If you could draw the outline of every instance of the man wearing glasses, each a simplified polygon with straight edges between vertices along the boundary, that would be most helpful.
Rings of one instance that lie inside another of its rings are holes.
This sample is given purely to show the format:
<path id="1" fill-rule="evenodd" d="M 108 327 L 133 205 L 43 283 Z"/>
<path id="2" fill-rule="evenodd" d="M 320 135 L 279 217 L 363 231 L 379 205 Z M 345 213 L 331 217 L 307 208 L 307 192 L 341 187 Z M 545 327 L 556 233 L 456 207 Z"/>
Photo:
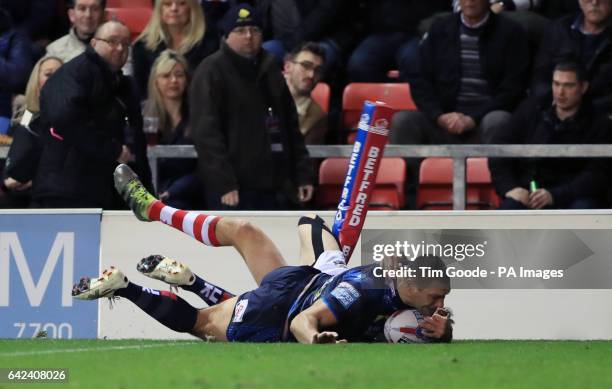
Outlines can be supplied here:
<path id="1" fill-rule="evenodd" d="M 270 210 L 291 208 L 312 198 L 314 173 L 299 127 L 295 105 L 281 72 L 271 54 L 262 49 L 262 38 L 261 21 L 254 8 L 246 4 L 239 4 L 229 9 L 221 23 L 225 39 L 218 51 L 204 60 L 196 69 L 190 93 L 191 123 L 198 159 L 200 175 L 204 182 L 209 209 Z"/>
<path id="2" fill-rule="evenodd" d="M 311 93 L 322 76 L 322 71 L 324 63 L 324 51 L 317 43 L 311 42 L 307 42 L 297 47 L 290 53 L 287 56 L 284 63 L 284 75 L 298 112 L 300 131 L 304 137 L 305 144 L 321 144 L 325 143 L 325 134 L 327 130 L 327 115 L 321 106 L 311 98 Z"/>
<path id="3" fill-rule="evenodd" d="M 108 177 L 119 163 L 131 163 L 143 176 L 145 183 L 150 184 L 150 172 L 146 156 L 146 145 L 138 101 L 133 91 L 131 81 L 120 72 L 126 62 L 130 45 L 130 30 L 120 22 L 110 21 L 100 26 L 84 52 L 61 67 L 47 82 L 41 92 L 41 118 L 49 124 L 50 130 L 43 138 L 43 149 L 34 187 L 33 199 L 35 204 L 43 208 L 90 208 L 119 209 L 123 207 L 119 198 L 115 194 L 112 180 Z"/>

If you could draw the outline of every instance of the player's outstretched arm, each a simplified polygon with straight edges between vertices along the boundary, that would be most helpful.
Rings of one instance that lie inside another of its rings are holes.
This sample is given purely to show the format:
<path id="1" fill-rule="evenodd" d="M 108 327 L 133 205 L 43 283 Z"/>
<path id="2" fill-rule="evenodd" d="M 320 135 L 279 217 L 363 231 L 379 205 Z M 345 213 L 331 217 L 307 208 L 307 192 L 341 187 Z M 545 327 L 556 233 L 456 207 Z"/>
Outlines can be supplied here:
<path id="1" fill-rule="evenodd" d="M 330 309 L 323 302 L 319 300 L 310 307 L 299 314 L 294 318 L 291 324 L 290 329 L 295 338 L 301 343 L 313 344 L 314 343 L 345 343 L 347 340 L 338 340 L 338 333 L 329 331 L 320 331 L 324 328 L 328 328 L 337 324 L 337 320 Z"/>

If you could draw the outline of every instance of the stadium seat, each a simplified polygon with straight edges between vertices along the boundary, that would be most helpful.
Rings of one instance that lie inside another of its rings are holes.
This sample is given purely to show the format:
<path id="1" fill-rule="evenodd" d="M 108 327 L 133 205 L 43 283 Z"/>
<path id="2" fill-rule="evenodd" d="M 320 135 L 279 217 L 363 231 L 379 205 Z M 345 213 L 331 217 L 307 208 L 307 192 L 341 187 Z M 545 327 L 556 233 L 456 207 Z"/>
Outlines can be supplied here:
<path id="1" fill-rule="evenodd" d="M 319 82 L 316 86 L 311 93 L 312 99 L 319 104 L 325 113 L 329 113 L 330 97 L 330 88 L 328 84 L 323 82 Z"/>
<path id="2" fill-rule="evenodd" d="M 395 110 L 416 110 L 416 106 L 411 96 L 409 83 L 350 83 L 345 88 L 343 93 L 342 108 L 342 129 L 352 131 L 356 129 L 358 124 L 363 105 L 366 100 L 384 102 Z M 351 144 L 354 139 L 354 134 L 349 133 L 348 143 Z"/>
<path id="3" fill-rule="evenodd" d="M 481 204 L 481 209 L 494 209 L 498 208 L 500 204 L 500 200 L 496 193 L 492 183 L 492 179 L 490 171 L 488 167 L 488 159 L 483 157 L 479 157 L 475 158 L 467 158 L 467 178 L 468 190 L 472 193 L 477 193 L 473 196 L 477 196 Z"/>
<path id="4" fill-rule="evenodd" d="M 401 209 L 404 204 L 404 185 L 406 174 L 406 164 L 404 159 L 400 158 L 383 158 L 379 170 L 375 186 L 370 203 L 370 209 L 375 210 L 394 210 Z M 348 158 L 327 158 L 322 163 L 319 170 L 319 186 L 316 196 L 316 203 L 319 209 L 334 209 L 337 207 L 346 176 L 348 165 Z"/>
<path id="5" fill-rule="evenodd" d="M 122 22 L 130 29 L 132 41 L 136 39 L 146 26 L 152 14 L 152 8 L 142 8 L 107 8 L 107 14 L 108 20 L 118 20 Z"/>
<path id="6" fill-rule="evenodd" d="M 106 3 L 107 8 L 152 8 L 154 3 L 150 0 L 107 0 L 107 5 Z"/>
<path id="7" fill-rule="evenodd" d="M 453 179 L 453 163 L 451 158 L 427 158 L 421 162 L 419 184 L 417 192 L 417 208 L 431 210 L 451 210 L 453 205 L 452 183 Z M 468 158 L 466 166 L 466 209 L 496 209 L 499 205 L 499 199 L 493 188 L 490 173 L 487 164 L 487 158 Z"/>

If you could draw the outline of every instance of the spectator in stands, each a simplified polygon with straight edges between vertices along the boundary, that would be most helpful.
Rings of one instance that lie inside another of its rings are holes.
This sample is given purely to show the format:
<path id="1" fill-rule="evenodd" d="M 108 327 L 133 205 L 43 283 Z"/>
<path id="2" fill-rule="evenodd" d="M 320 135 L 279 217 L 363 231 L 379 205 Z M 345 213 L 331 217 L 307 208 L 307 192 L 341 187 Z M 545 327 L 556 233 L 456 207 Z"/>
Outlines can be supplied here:
<path id="1" fill-rule="evenodd" d="M 284 68 L 284 73 L 286 81 L 296 106 L 298 114 L 300 131 L 304 137 L 305 144 L 321 144 L 325 143 L 325 136 L 327 129 L 327 115 L 321 106 L 311 98 L 311 93 L 317 84 L 322 74 L 325 53 L 321 47 L 316 43 L 312 42 L 308 42 L 299 46 L 286 56 Z"/>
<path id="2" fill-rule="evenodd" d="M 51 43 L 47 47 L 47 55 L 56 56 L 67 62 L 84 52 L 95 32 L 104 20 L 106 0 L 68 0 L 67 4 L 68 8 L 68 16 L 72 25 L 69 33 Z M 128 54 L 128 59 L 122 70 L 125 75 L 133 75 L 131 53 Z"/>
<path id="3" fill-rule="evenodd" d="M 420 61 L 408 78 L 414 99 L 419 111 L 403 111 L 396 114 L 393 121 L 391 134 L 392 142 L 401 144 L 489 143 L 494 131 L 509 120 L 511 112 L 524 95 L 528 66 L 528 47 L 524 32 L 519 25 L 489 11 L 488 0 L 461 0 L 462 12 L 436 21 L 421 45 L 420 52 Z"/>
<path id="4" fill-rule="evenodd" d="M 607 177 L 605 165 L 601 159 L 561 159 L 539 158 L 537 159 L 490 159 L 490 167 L 494 184 L 498 193 L 503 199 L 500 209 L 538 209 L 547 208 L 570 209 L 586 209 L 599 208 L 605 205 Z M 552 107 L 550 99 L 540 100 L 533 98 L 524 102 L 514 115 L 508 126 L 494 138 L 497 144 L 589 144 L 606 143 L 610 141 L 610 119 L 605 114 L 596 114 L 586 95 L 589 85 L 584 71 L 578 63 L 559 63 L 554 69 L 552 85 Z"/>
<path id="5" fill-rule="evenodd" d="M 421 21 L 437 12 L 449 10 L 449 0 L 426 1 L 416 0 L 366 0 L 365 14 L 367 18 L 368 30 L 369 35 L 360 43 L 350 56 L 347 66 L 348 77 L 353 82 L 383 82 L 388 81 L 387 72 L 393 69 L 402 69 L 407 61 L 414 60 L 418 53 L 418 44 L 420 40 L 417 29 Z"/>
<path id="6" fill-rule="evenodd" d="M 497 14 L 501 14 L 517 22 L 525 29 L 530 43 L 530 47 L 534 53 L 537 49 L 540 43 L 543 33 L 550 23 L 550 20 L 538 13 L 542 4 L 542 0 L 490 0 L 490 7 L 491 11 Z M 456 12 L 460 11 L 460 4 L 459 0 L 453 0 L 453 6 Z"/>
<path id="7" fill-rule="evenodd" d="M 50 128 L 40 120 L 40 90 L 47 80 L 63 63 L 58 57 L 45 57 L 36 63 L 31 74 L 26 88 L 24 109 L 16 114 L 19 124 L 10 129 L 13 139 L 7 158 L 4 173 L 4 189 L 9 191 L 10 203 L 7 207 L 16 208 L 27 208 L 30 200 L 32 181 L 36 173 L 41 149 L 40 136 Z"/>
<path id="8" fill-rule="evenodd" d="M 68 0 L 67 4 L 68 8 L 68 16 L 72 25 L 69 33 L 51 43 L 47 47 L 47 55 L 56 56 L 66 62 L 79 55 L 84 52 L 90 41 L 97 29 L 103 21 L 106 3 L 106 0 Z"/>
<path id="9" fill-rule="evenodd" d="M 272 37 L 263 44 L 264 49 L 274 54 L 278 63 L 282 64 L 285 55 L 301 43 L 307 41 L 314 41 L 320 44 L 325 51 L 326 69 L 336 69 L 342 61 L 342 57 L 352 47 L 355 33 L 354 29 L 347 35 L 345 29 L 346 25 L 351 23 L 350 17 L 351 9 L 356 7 L 348 0 L 265 0 L 256 2 L 261 13 L 267 19 L 266 28 L 266 38 Z"/>
<path id="10" fill-rule="evenodd" d="M 238 4 L 229 10 L 222 22 L 225 40 L 217 52 L 203 61 L 196 70 L 190 93 L 190 106 L 199 108 L 191 113 L 191 120 L 195 143 L 199 158 L 199 168 L 207 193 L 207 202 L 210 209 L 288 209 L 290 198 L 303 204 L 312 198 L 314 172 L 300 131 L 294 102 L 281 72 L 277 67 L 273 56 L 262 49 L 262 39 L 261 20 L 254 8 L 246 4 Z"/>
<path id="11" fill-rule="evenodd" d="M 10 15 L 5 9 L 0 8 L 0 134 L 6 134 L 9 127 L 12 114 L 12 109 L 11 102 L 13 94 L 22 93 L 31 71 L 32 67 L 32 57 L 30 43 L 27 37 L 19 30 L 13 27 Z"/>
<path id="12" fill-rule="evenodd" d="M 203 11 L 197 0 L 160 0 L 155 3 L 152 16 L 149 22 L 134 44 L 133 51 L 133 65 L 134 73 L 141 99 L 146 98 L 147 84 L 152 64 L 160 53 L 166 49 L 170 49 L 182 55 L 187 59 L 190 66 L 190 71 L 194 70 L 203 59 L 217 50 L 218 42 L 214 35 L 207 34 Z"/>
<path id="13" fill-rule="evenodd" d="M 120 72 L 125 63 L 130 45 L 130 33 L 128 27 L 117 21 L 109 21 L 100 26 L 86 51 L 61 67 L 47 82 L 41 92 L 41 119 L 50 124 L 51 130 L 43 137 L 43 148 L 38 171 L 34 183 L 33 199 L 37 206 L 45 208 L 65 207 L 114 209 L 123 207 L 113 187 L 112 174 L 117 163 L 132 163 L 150 187 L 150 172 L 146 155 L 146 146 L 139 103 L 132 89 L 132 82 Z"/>
<path id="14" fill-rule="evenodd" d="M 546 33 L 536 60 L 534 71 L 535 75 L 534 79 L 533 92 L 536 96 L 550 95 L 550 81 L 555 64 L 570 60 L 580 62 L 586 70 L 590 88 L 590 92 L 595 110 L 599 112 L 612 113 L 612 49 L 612 30 L 609 26 L 612 13 L 612 0 L 579 0 L 581 11 L 576 14 L 569 15 L 554 22 Z"/>
<path id="15" fill-rule="evenodd" d="M 15 28 L 29 38 L 30 50 L 33 54 L 34 61 L 39 58 L 44 54 L 44 47 L 49 43 L 49 39 L 55 18 L 57 5 L 55 0 L 0 0 L 0 8 L 6 9 L 11 17 Z"/>
<path id="16" fill-rule="evenodd" d="M 165 50 L 157 58 L 153 65 L 148 84 L 148 98 L 145 104 L 143 114 L 145 120 L 154 118 L 159 128 L 159 143 L 165 145 L 193 145 L 189 123 L 189 111 L 187 97 L 189 78 L 188 70 L 190 65 L 182 55 L 170 50 Z M 160 200 L 173 207 L 181 209 L 204 209 L 204 192 L 196 173 L 197 163 L 195 159 L 163 159 L 158 162 L 160 186 L 158 190 Z"/>

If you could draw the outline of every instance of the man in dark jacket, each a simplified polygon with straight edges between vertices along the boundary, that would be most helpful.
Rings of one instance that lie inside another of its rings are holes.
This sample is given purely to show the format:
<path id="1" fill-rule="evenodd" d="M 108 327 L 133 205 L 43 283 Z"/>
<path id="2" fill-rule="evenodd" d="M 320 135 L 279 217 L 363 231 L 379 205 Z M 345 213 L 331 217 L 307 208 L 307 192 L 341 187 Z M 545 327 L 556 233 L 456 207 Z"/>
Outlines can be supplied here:
<path id="1" fill-rule="evenodd" d="M 356 43 L 357 28 L 354 24 L 354 17 L 356 6 L 348 0 L 260 0 L 256 2 L 258 8 L 265 19 L 265 40 L 263 47 L 274 54 L 279 64 L 283 61 L 285 54 L 301 43 L 308 41 L 317 42 L 325 51 L 325 70 L 331 70 L 336 69 L 342 61 L 342 57 L 350 51 Z"/>
<path id="2" fill-rule="evenodd" d="M 606 169 L 603 161 L 599 159 L 542 159 L 490 159 L 490 165 L 493 181 L 497 192 L 504 200 L 500 209 L 540 209 L 544 208 L 577 209 L 600 208 L 606 196 Z M 527 100 L 517 111 L 509 124 L 495 139 L 499 144 L 588 144 L 607 143 L 610 139 L 610 121 L 606 115 L 595 114 L 590 103 L 584 98 L 589 85 L 584 72 L 577 63 L 561 63 L 556 66 L 552 81 L 553 105 L 548 99 L 541 101 L 534 99 Z"/>
<path id="3" fill-rule="evenodd" d="M 115 196 L 112 174 L 118 163 L 134 162 L 136 170 L 146 183 L 150 185 L 150 172 L 146 156 L 146 145 L 138 100 L 133 92 L 131 82 L 120 72 L 127 58 L 130 41 L 130 30 L 120 22 L 112 21 L 100 26 L 86 51 L 61 67 L 47 82 L 41 92 L 41 117 L 53 127 L 43 138 L 43 149 L 34 188 L 33 199 L 40 207 L 85 207 L 114 209 L 122 207 L 119 196 Z"/>
<path id="4" fill-rule="evenodd" d="M 349 79 L 353 82 L 383 82 L 388 81 L 387 72 L 393 69 L 403 69 L 407 61 L 414 60 L 418 53 L 418 43 L 420 39 L 417 30 L 420 22 L 438 12 L 450 11 L 450 5 L 448 0 L 431 0 L 427 1 L 417 0 L 365 0 L 365 12 L 367 23 L 368 35 L 357 47 L 351 55 L 347 64 L 347 71 Z"/>
<path id="5" fill-rule="evenodd" d="M 419 111 L 402 111 L 394 116 L 391 134 L 392 142 L 404 144 L 489 143 L 492 133 L 510 118 L 510 113 L 524 95 L 528 68 L 528 45 L 524 32 L 518 24 L 489 11 L 489 2 L 485 0 L 461 0 L 462 12 L 436 21 L 421 45 L 419 64 L 408 76 L 412 94 Z"/>
<path id="6" fill-rule="evenodd" d="M 550 82 L 554 65 L 560 62 L 571 61 L 579 61 L 587 71 L 587 78 L 590 84 L 590 92 L 595 110 L 601 112 L 612 113 L 612 57 L 612 30 L 609 26 L 612 19 L 612 1 L 608 0 L 591 1 L 587 0 L 579 0 L 581 12 L 567 16 L 553 23 L 548 30 L 540 46 L 534 69 L 534 83 L 532 89 L 536 96 L 542 97 L 550 94 Z"/>
<path id="7" fill-rule="evenodd" d="M 273 56 L 261 49 L 261 21 L 252 7 L 243 4 L 230 8 L 223 21 L 223 27 L 226 38 L 219 51 L 205 59 L 196 70 L 190 93 L 190 105 L 192 109 L 191 125 L 199 158 L 199 170 L 204 181 L 210 208 L 249 209 L 282 209 L 288 207 L 287 196 L 303 203 L 312 197 L 314 172 L 299 128 L 296 109 L 282 74 L 275 64 Z"/>

